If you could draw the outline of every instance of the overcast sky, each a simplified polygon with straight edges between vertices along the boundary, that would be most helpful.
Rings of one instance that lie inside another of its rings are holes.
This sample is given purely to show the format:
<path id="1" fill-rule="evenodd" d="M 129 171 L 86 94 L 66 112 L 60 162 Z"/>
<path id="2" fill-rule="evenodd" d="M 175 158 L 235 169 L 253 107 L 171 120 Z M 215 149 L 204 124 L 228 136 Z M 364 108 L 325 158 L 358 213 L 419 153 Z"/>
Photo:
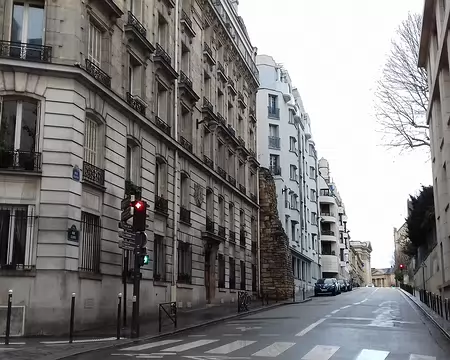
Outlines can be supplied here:
<path id="1" fill-rule="evenodd" d="M 253 46 L 258 47 L 258 54 L 269 54 L 286 67 L 295 85 L 300 91 L 305 107 L 311 118 L 313 134 L 319 155 L 329 160 L 331 173 L 345 204 L 352 240 L 371 241 L 373 249 L 372 258 L 372 267 L 391 267 L 393 251 L 393 228 L 401 226 L 406 216 L 406 202 L 409 195 L 417 192 L 422 184 L 431 185 L 431 166 L 428 155 L 421 151 L 400 155 L 397 150 L 388 150 L 383 145 L 382 135 L 378 133 L 373 108 L 374 90 L 389 51 L 391 39 L 401 21 L 407 18 L 408 12 L 422 13 L 424 0 L 239 0 L 239 13 L 244 18 Z"/>

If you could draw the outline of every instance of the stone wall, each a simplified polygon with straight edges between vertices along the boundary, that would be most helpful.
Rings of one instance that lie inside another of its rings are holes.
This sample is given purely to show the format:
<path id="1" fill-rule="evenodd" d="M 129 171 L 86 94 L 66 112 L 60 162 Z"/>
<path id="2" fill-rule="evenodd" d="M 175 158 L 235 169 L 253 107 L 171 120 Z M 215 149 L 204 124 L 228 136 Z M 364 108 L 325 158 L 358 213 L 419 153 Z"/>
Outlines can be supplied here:
<path id="1" fill-rule="evenodd" d="M 292 259 L 289 247 L 289 240 L 284 230 L 278 214 L 276 187 L 273 177 L 268 169 L 260 167 L 259 176 L 260 228 L 260 246 L 261 268 L 261 289 L 264 297 L 266 295 L 271 299 L 287 299 L 292 297 L 294 285 L 294 280 L 292 268 Z"/>

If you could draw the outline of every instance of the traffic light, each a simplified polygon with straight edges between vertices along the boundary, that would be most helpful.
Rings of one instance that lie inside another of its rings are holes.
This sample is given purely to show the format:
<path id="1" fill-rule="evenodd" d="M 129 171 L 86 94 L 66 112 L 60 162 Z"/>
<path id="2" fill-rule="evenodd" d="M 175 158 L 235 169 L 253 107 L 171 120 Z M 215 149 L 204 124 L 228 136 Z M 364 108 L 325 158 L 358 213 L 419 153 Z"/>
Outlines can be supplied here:
<path id="1" fill-rule="evenodd" d="M 149 256 L 150 255 L 144 255 L 143 258 L 143 264 L 145 265 L 149 264 L 150 259 Z"/>
<path id="2" fill-rule="evenodd" d="M 399 265 L 400 270 L 403 270 L 404 269 L 404 265 L 402 264 Z"/>
<path id="3" fill-rule="evenodd" d="M 138 232 L 147 230 L 146 229 L 146 220 L 147 204 L 146 202 L 141 200 L 136 200 L 138 201 L 133 202 L 132 206 L 134 210 L 133 211 L 133 231 Z"/>
<path id="4" fill-rule="evenodd" d="M 147 253 L 147 248 L 145 247 L 139 249 L 139 266 L 141 267 L 145 265 L 149 264 L 150 258 L 148 254 Z"/>

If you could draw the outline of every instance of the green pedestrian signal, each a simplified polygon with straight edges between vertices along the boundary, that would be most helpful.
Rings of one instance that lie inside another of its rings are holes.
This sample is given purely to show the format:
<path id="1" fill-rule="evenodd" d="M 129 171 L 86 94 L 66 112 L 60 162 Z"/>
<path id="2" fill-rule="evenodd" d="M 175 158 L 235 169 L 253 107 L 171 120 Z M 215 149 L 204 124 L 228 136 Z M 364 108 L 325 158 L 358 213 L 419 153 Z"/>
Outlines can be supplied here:
<path id="1" fill-rule="evenodd" d="M 144 255 L 143 260 L 143 264 L 145 265 L 149 264 L 150 259 L 149 256 L 150 255 Z"/>

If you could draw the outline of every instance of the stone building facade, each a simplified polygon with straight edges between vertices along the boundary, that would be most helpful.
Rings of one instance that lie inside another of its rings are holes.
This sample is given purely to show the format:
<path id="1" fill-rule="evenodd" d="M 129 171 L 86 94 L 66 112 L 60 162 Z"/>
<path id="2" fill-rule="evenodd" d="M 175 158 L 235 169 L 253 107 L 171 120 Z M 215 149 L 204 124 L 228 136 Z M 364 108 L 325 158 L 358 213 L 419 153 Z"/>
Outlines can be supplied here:
<path id="1" fill-rule="evenodd" d="M 279 300 L 291 298 L 293 296 L 294 284 L 294 275 L 292 267 L 292 256 L 289 242 L 289 238 L 285 232 L 281 221 L 278 214 L 278 207 L 276 186 L 272 172 L 268 169 L 261 167 L 259 177 L 260 215 L 260 248 L 261 278 L 260 283 L 262 296 Z"/>
<path id="2" fill-rule="evenodd" d="M 356 253 L 357 257 L 361 262 L 361 266 L 358 266 L 356 276 L 361 279 L 360 285 L 364 286 L 372 283 L 371 261 L 371 257 L 372 247 L 370 241 L 350 241 L 350 245 L 352 252 Z"/>
<path id="3" fill-rule="evenodd" d="M 142 268 L 141 315 L 150 315 L 157 311 L 158 303 L 176 301 L 180 307 L 197 307 L 209 303 L 234 301 L 237 289 L 257 290 L 258 205 L 255 104 L 258 81 L 255 53 L 234 2 L 201 0 L 83 0 L 25 1 L 0 0 L 1 35 L 0 72 L 1 121 L 0 126 L 0 304 L 5 306 L 8 289 L 14 290 L 13 303 L 21 311 L 24 327 L 19 332 L 27 334 L 52 334 L 66 331 L 71 294 L 76 293 L 76 329 L 105 324 L 114 318 L 117 294 L 127 289 L 126 309 L 131 316 L 131 278 L 123 269 L 134 267 L 130 257 L 118 247 L 118 224 L 121 212 L 121 201 L 127 193 L 138 193 L 148 202 L 147 223 L 148 248 L 151 261 Z"/>

